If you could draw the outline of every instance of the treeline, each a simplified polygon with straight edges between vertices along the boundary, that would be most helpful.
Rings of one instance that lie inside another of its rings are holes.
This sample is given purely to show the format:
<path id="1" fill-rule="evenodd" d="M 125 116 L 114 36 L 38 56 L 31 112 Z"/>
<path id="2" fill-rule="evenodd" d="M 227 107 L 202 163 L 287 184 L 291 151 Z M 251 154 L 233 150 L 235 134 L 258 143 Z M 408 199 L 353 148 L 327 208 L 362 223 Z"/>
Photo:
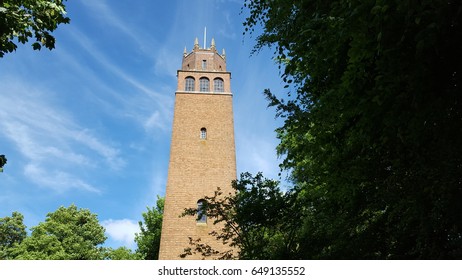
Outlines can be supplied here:
<path id="1" fill-rule="evenodd" d="M 147 208 L 147 212 L 143 213 L 144 222 L 139 221 L 140 231 L 135 237 L 138 248 L 134 251 L 125 247 L 113 248 L 103 246 L 106 239 L 105 230 L 98 220 L 97 215 L 92 213 L 87 209 L 80 209 L 74 205 L 59 208 L 54 212 L 48 214 L 45 221 L 32 228 L 30 234 L 26 232 L 26 227 L 23 222 L 24 216 L 18 212 L 13 212 L 11 216 L 0 218 L 0 260 L 11 260 L 15 259 L 30 260 L 130 260 L 157 259 L 160 240 L 160 230 L 162 222 L 163 206 L 163 198 L 158 198 L 157 207 Z"/>

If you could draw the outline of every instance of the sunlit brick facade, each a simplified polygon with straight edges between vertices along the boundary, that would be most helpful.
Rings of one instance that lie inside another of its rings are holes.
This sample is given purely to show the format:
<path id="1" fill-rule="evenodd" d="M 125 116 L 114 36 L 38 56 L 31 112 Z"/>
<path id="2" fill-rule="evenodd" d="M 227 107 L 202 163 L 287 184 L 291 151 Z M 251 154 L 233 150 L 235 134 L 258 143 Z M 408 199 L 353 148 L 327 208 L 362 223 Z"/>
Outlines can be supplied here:
<path id="1" fill-rule="evenodd" d="M 218 242 L 207 233 L 217 229 L 212 220 L 198 221 L 194 216 L 180 217 L 185 208 L 197 207 L 199 200 L 206 195 L 212 196 L 218 186 L 227 193 L 231 190 L 231 182 L 236 179 L 236 167 L 232 96 L 230 83 L 231 73 L 226 71 L 226 61 L 224 50 L 220 55 L 216 50 L 213 38 L 210 48 L 200 48 L 196 38 L 193 50 L 189 53 L 185 50 L 183 56 L 182 69 L 177 71 L 178 82 L 175 100 L 174 114 L 168 175 L 162 232 L 159 259 L 180 259 L 179 255 L 183 253 L 185 248 L 189 247 L 189 241 L 188 237 L 199 238 L 216 249 L 225 249 L 224 245 Z M 198 259 L 202 256 L 196 255 L 187 258 L 192 259 Z"/>

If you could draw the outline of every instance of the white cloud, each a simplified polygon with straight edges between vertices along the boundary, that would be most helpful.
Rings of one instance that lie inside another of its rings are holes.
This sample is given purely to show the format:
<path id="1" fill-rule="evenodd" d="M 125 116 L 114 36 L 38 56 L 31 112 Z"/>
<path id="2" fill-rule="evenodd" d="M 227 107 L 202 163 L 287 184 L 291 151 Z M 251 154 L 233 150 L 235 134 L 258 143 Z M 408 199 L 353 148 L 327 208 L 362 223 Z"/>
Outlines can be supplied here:
<path id="1" fill-rule="evenodd" d="M 247 135 L 249 137 L 236 137 L 237 154 L 243 156 L 237 158 L 237 163 L 239 168 L 238 172 L 250 172 L 254 174 L 261 171 L 265 177 L 276 179 L 278 176 L 279 170 L 277 157 L 275 149 L 275 145 L 274 141 L 266 140 L 264 138 L 260 138 L 255 135 L 251 136 Z"/>
<path id="2" fill-rule="evenodd" d="M 90 38 L 78 30 L 70 28 L 73 31 L 69 33 L 73 38 L 77 44 L 81 46 L 83 50 L 102 66 L 112 75 L 129 87 L 131 94 L 128 96 L 122 96 L 102 81 L 92 81 L 110 94 L 111 102 L 107 102 L 100 99 L 106 106 L 115 107 L 114 102 L 121 106 L 113 111 L 118 111 L 123 108 L 122 114 L 134 118 L 139 124 L 145 128 L 148 123 L 150 128 L 157 127 L 165 132 L 170 125 L 170 119 L 165 116 L 170 116 L 173 108 L 173 91 L 169 88 L 163 88 L 159 91 L 148 86 L 137 78 L 126 71 L 119 61 L 113 60 L 95 46 Z M 163 69 L 162 73 L 176 73 L 177 64 L 179 64 L 177 57 L 173 58 L 173 54 L 168 51 L 164 52 L 162 51 L 157 54 L 158 59 L 155 63 L 156 67 L 168 67 L 172 69 L 167 71 Z M 163 117 L 157 119 L 156 125 L 152 126 L 153 111 Z M 79 70 L 78 63 L 72 63 Z M 67 59 L 74 59 L 68 56 Z M 171 63 L 172 60 L 177 63 Z"/>
<path id="3" fill-rule="evenodd" d="M 137 27 L 132 26 L 128 20 L 127 22 L 127 18 L 122 15 L 117 15 L 111 7 L 112 4 L 108 4 L 107 1 L 101 0 L 95 1 L 82 1 L 82 4 L 88 8 L 95 16 L 95 20 L 97 20 L 104 24 L 106 24 L 115 28 L 114 32 L 118 34 L 118 36 L 125 36 L 131 41 L 136 43 L 140 49 L 144 51 L 144 54 L 150 56 L 152 51 L 152 47 L 153 43 L 146 39 L 148 37 L 146 33 L 142 33 Z"/>
<path id="4" fill-rule="evenodd" d="M 52 189 L 58 192 L 64 192 L 71 189 L 75 189 L 82 190 L 95 193 L 101 193 L 98 189 L 85 182 L 69 173 L 59 170 L 46 170 L 34 164 L 27 164 L 25 167 L 24 173 L 26 177 L 38 184 Z"/>
<path id="5" fill-rule="evenodd" d="M 135 233 L 138 233 L 140 231 L 138 223 L 137 221 L 126 219 L 116 220 L 108 219 L 110 220 L 105 220 L 101 222 L 102 226 L 105 227 L 107 233 L 110 238 L 117 242 L 123 244 L 120 246 L 125 246 L 129 248 L 133 248 L 135 243 L 134 241 Z"/>
<path id="6" fill-rule="evenodd" d="M 107 162 L 113 169 L 118 170 L 122 168 L 126 163 L 119 156 L 119 150 L 110 146 L 109 146 L 98 139 L 84 130 L 80 130 L 78 131 L 72 131 L 71 135 L 72 135 L 74 139 L 83 144 L 87 146 L 105 158 Z"/>
<path id="7" fill-rule="evenodd" d="M 144 126 L 145 130 L 149 131 L 154 129 L 157 128 L 162 130 L 165 131 L 169 130 L 169 126 L 166 124 L 169 123 L 166 115 L 161 113 L 158 111 L 154 111 L 146 121 L 145 120 Z"/>
<path id="8" fill-rule="evenodd" d="M 174 78 L 178 69 L 181 65 L 181 54 L 176 51 L 179 50 L 175 48 L 173 49 L 169 46 L 165 44 L 165 46 L 161 48 L 156 52 L 155 71 L 156 75 L 169 75 Z"/>
<path id="9" fill-rule="evenodd" d="M 73 170 L 80 168 L 84 170 L 90 168 L 101 167 L 101 163 L 117 170 L 126 164 L 119 158 L 120 151 L 76 123 L 70 115 L 59 107 L 53 99 L 56 95 L 50 90 L 29 86 L 26 81 L 6 77 L 0 81 L 2 85 L 1 99 L 2 103 L 2 110 L 0 110 L 0 129 L 4 137 L 13 143 L 28 162 L 24 166 L 24 173 L 26 177 L 38 185 L 61 192 L 72 189 L 77 189 L 92 192 L 100 192 L 95 187 L 73 174 Z"/>
<path id="10" fill-rule="evenodd" d="M 236 40 L 237 35 L 233 28 L 232 29 L 233 23 L 233 18 L 234 18 L 230 13 L 230 12 L 223 11 L 222 13 L 225 20 L 225 22 L 218 30 L 218 34 L 224 37 L 225 38 L 234 40 L 235 38 Z"/>

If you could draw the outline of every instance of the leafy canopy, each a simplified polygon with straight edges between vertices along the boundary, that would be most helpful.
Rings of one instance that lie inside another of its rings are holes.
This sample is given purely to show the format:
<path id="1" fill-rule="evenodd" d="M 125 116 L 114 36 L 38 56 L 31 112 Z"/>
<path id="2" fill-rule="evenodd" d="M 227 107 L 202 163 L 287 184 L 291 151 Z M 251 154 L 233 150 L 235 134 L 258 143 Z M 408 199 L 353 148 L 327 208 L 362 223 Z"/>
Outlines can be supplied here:
<path id="1" fill-rule="evenodd" d="M 46 220 L 37 226 L 32 228 L 31 236 L 27 236 L 26 227 L 23 223 L 23 215 L 15 211 L 11 217 L 0 218 L 0 259 L 58 260 L 141 260 L 144 256 L 138 252 L 134 252 L 130 249 L 125 247 L 120 247 L 115 249 L 101 246 L 106 239 L 104 233 L 104 229 L 99 223 L 96 215 L 85 209 L 78 209 L 74 204 L 67 208 L 61 206 L 57 211 L 48 214 Z"/>
<path id="2" fill-rule="evenodd" d="M 160 244 L 164 206 L 165 199 L 158 196 L 157 198 L 156 207 L 147 208 L 147 212 L 142 213 L 144 224 L 143 221 L 139 221 L 140 233 L 136 233 L 135 237 L 135 241 L 138 246 L 137 253 L 143 256 L 147 260 L 156 260 L 158 259 Z"/>
<path id="3" fill-rule="evenodd" d="M 137 252 L 133 252 L 132 250 L 128 248 L 123 246 L 116 249 L 110 248 L 103 248 L 103 253 L 104 257 L 102 257 L 106 260 L 141 260 L 144 258 L 141 254 Z"/>
<path id="4" fill-rule="evenodd" d="M 36 41 L 32 44 L 33 50 L 40 50 L 42 46 L 52 50 L 55 46 L 55 39 L 51 34 L 61 23 L 69 23 L 70 19 L 66 15 L 66 8 L 64 4 L 64 0 L 1 0 L 0 5 L 0 57 L 7 53 L 15 51 L 17 47 L 16 41 L 25 44 L 31 37 Z"/>
<path id="5" fill-rule="evenodd" d="M 287 83 L 288 95 L 264 91 L 271 105 L 286 122 L 277 131 L 280 142 L 277 151 L 283 158 L 282 168 L 291 171 L 291 178 L 306 209 L 301 221 L 306 241 L 300 243 L 307 258 L 460 258 L 462 254 L 462 127 L 462 54 L 459 47 L 462 43 L 462 1 L 445 1 L 379 1 L 373 0 L 355 1 L 347 0 L 327 1 L 305 0 L 246 0 L 245 4 L 249 13 L 244 24 L 247 32 L 254 32 L 256 25 L 262 25 L 263 31 L 257 38 L 256 50 L 271 45 L 282 68 L 282 79 Z"/>
<path id="6" fill-rule="evenodd" d="M 265 178 L 260 172 L 254 176 L 249 173 L 242 173 L 239 180 L 232 182 L 233 192 L 225 194 L 219 189 L 211 197 L 205 196 L 203 207 L 200 211 L 204 211 L 207 218 L 215 224 L 223 225 L 222 230 L 208 233 L 224 244 L 228 244 L 230 249 L 226 251 L 219 251 L 207 244 L 202 243 L 200 239 L 195 240 L 190 238 L 190 247 L 186 248 L 182 257 L 199 253 L 203 257 L 211 257 L 221 259 L 284 259 L 297 258 L 298 249 L 294 241 L 297 237 L 299 227 L 297 222 L 300 218 L 299 206 L 295 199 L 294 192 L 282 192 L 279 188 L 279 182 Z M 198 216 L 198 208 L 189 208 L 184 211 L 183 216 Z"/>
<path id="7" fill-rule="evenodd" d="M 22 242 L 26 237 L 26 227 L 23 222 L 24 217 L 21 213 L 17 212 L 13 212 L 11 217 L 0 218 L 0 260 L 9 259 L 9 254 L 10 250 Z"/>
<path id="8" fill-rule="evenodd" d="M 11 252 L 12 257 L 16 259 L 57 260 L 95 260 L 103 258 L 103 249 L 100 247 L 106 239 L 105 230 L 99 223 L 96 215 L 91 213 L 88 209 L 78 209 L 74 204 L 67 208 L 61 207 L 54 212 L 48 214 L 46 220 L 35 227 L 31 228 L 31 235 L 27 237 L 17 246 Z"/>

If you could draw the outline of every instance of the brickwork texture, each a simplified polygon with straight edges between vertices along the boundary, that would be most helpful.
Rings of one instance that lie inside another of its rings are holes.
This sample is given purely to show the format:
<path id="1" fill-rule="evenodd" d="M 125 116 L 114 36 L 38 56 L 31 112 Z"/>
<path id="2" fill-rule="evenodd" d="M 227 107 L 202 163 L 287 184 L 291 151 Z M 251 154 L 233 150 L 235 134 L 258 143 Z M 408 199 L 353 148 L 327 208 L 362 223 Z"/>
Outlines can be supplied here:
<path id="1" fill-rule="evenodd" d="M 229 249 L 208 234 L 212 231 L 218 229 L 209 218 L 206 223 L 197 222 L 195 216 L 178 217 L 183 213 L 184 209 L 197 207 L 198 201 L 206 195 L 211 196 L 218 187 L 227 192 L 231 191 L 231 182 L 236 179 L 236 165 L 232 97 L 230 83 L 230 73 L 226 71 L 225 58 L 216 53 L 214 46 L 209 49 L 200 49 L 196 46 L 192 53 L 184 55 L 182 69 L 178 71 L 178 87 L 175 97 L 175 102 L 169 165 L 160 251 L 160 259 L 180 259 L 179 255 L 183 253 L 185 248 L 190 247 L 188 237 L 199 238 L 204 242 L 219 250 Z M 199 92 L 196 85 L 196 90 L 192 92 L 186 92 L 184 86 L 184 79 L 189 76 L 195 77 L 197 82 L 200 77 L 208 77 L 212 82 L 215 77 L 219 77 L 224 80 L 224 92 L 215 93 L 212 86 L 210 92 Z M 198 69 L 202 60 L 207 60 L 208 69 Z M 204 127 L 206 131 L 206 139 L 201 139 L 201 131 Z M 201 255 L 189 256 L 188 259 L 202 259 Z"/>

